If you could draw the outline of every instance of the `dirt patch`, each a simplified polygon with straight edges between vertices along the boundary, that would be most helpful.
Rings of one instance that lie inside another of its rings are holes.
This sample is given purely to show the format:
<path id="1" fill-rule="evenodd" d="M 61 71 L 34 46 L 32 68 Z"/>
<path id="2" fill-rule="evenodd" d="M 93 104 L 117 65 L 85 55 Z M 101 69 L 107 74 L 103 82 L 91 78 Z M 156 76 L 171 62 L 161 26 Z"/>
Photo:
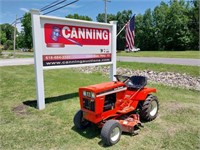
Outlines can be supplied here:
<path id="1" fill-rule="evenodd" d="M 170 125 L 168 127 L 167 125 L 165 129 L 167 134 L 172 137 L 173 136 L 182 129 L 179 128 L 181 127 L 177 127 L 173 125 L 174 126 Z"/>
<path id="2" fill-rule="evenodd" d="M 18 115 L 30 115 L 30 112 L 27 111 L 28 106 L 24 105 L 25 104 L 21 104 L 13 108 L 12 109 L 13 112 Z"/>
<path id="3" fill-rule="evenodd" d="M 181 109 L 184 109 L 185 107 L 185 106 L 178 102 L 172 101 L 168 103 L 167 103 L 165 107 L 166 107 L 169 112 L 175 112 Z"/>

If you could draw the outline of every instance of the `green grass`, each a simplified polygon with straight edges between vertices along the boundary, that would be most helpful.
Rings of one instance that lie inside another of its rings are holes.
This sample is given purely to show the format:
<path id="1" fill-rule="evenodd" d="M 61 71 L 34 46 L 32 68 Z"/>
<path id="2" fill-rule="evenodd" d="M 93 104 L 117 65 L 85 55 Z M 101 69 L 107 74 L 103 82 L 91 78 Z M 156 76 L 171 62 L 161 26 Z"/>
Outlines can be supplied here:
<path id="1" fill-rule="evenodd" d="M 0 115 L 0 134 L 1 138 L 0 143 L 0 149 L 55 149 L 94 150 L 105 149 L 102 144 L 100 138 L 100 130 L 94 126 L 83 131 L 76 130 L 74 129 L 73 120 L 74 115 L 79 108 L 78 87 L 108 81 L 109 79 L 99 73 L 89 74 L 79 73 L 71 69 L 49 70 L 45 71 L 45 85 L 46 109 L 40 111 L 34 108 L 35 104 L 35 89 L 34 68 L 31 64 L 30 66 L 23 66 L 1 67 L 1 76 L 0 83 L 1 81 L 0 100 L 1 104 Z M 199 101 L 200 93 L 196 91 L 170 87 L 156 84 L 152 84 L 148 85 L 157 88 L 157 94 L 160 104 L 159 115 L 157 119 L 148 123 L 144 123 L 144 127 L 139 134 L 135 136 L 131 136 L 128 134 L 123 134 L 119 143 L 111 147 L 107 147 L 106 149 L 122 149 L 147 150 L 158 149 L 175 150 L 179 149 L 183 150 L 194 149 L 199 149 L 199 125 L 200 121 L 198 118 L 200 114 L 199 111 Z"/>
<path id="2" fill-rule="evenodd" d="M 152 70 L 160 72 L 174 72 L 183 74 L 185 73 L 191 76 L 198 77 L 199 77 L 200 71 L 198 66 L 190 66 L 178 65 L 162 64 L 145 63 L 131 62 L 117 62 L 117 65 L 118 67 L 127 68 L 134 70 Z"/>
<path id="3" fill-rule="evenodd" d="M 33 52 L 23 52 L 19 50 L 16 50 L 15 53 L 16 51 L 15 58 L 33 58 L 34 55 Z M 2 55 L 0 55 L 0 59 L 9 59 L 14 58 L 14 54 L 14 50 L 4 50 L 3 52 L 2 50 Z"/>
<path id="4" fill-rule="evenodd" d="M 200 52 L 198 51 L 143 51 L 135 52 L 135 53 L 133 52 L 129 53 L 122 51 L 118 51 L 117 56 L 121 56 L 138 57 L 152 57 L 175 58 L 188 58 L 199 59 L 200 57 Z M 28 58 L 33 57 L 33 52 L 21 52 L 20 50 L 16 50 L 16 58 Z M 7 56 L 7 57 L 0 56 L 0 58 L 10 58 L 14 52 L 12 51 L 14 50 L 7 50 L 2 52 L 7 52 L 11 53 L 11 56 Z"/>
<path id="5" fill-rule="evenodd" d="M 16 53 L 15 58 L 33 58 L 33 55 L 29 55 L 23 54 L 24 55 L 18 54 L 17 55 Z M 4 56 L 6 55 L 0 55 L 0 59 L 10 59 L 14 58 L 14 54 L 10 54 L 8 55 Z"/>
<path id="6" fill-rule="evenodd" d="M 32 54 L 34 53 L 30 51 L 26 51 L 24 52 L 18 49 L 16 49 L 15 52 L 18 53 L 27 53 Z M 14 53 L 14 50 L 4 50 L 1 52 L 5 52 Z"/>
<path id="7" fill-rule="evenodd" d="M 199 59 L 200 57 L 200 52 L 198 51 L 145 51 L 133 52 L 129 53 L 122 51 L 121 52 L 119 51 L 120 52 L 116 54 L 119 56 L 123 56 L 136 57 L 155 57 L 172 58 L 188 58 Z"/>

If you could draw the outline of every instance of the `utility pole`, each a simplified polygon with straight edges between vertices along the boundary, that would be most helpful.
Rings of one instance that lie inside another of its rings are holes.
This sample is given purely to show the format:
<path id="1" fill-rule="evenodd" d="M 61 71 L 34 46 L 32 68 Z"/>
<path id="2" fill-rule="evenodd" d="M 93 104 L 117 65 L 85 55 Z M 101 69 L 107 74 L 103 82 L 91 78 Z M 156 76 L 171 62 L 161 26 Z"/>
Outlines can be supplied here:
<path id="1" fill-rule="evenodd" d="M 107 23 L 107 2 L 112 2 L 109 0 L 104 0 L 105 4 L 105 23 Z"/>
<path id="2" fill-rule="evenodd" d="M 16 14 L 16 19 L 14 25 L 14 40 L 13 44 L 14 52 L 14 59 L 16 56 L 16 28 L 17 20 L 17 16 Z"/>

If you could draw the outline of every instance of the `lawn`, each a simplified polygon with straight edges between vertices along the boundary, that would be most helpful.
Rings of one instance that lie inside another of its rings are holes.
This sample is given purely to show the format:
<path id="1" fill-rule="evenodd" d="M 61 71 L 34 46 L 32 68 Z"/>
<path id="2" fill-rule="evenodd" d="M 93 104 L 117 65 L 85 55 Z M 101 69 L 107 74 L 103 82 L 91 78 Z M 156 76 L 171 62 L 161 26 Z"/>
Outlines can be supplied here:
<path id="1" fill-rule="evenodd" d="M 28 66 L 23 66 L 1 67 L 1 82 L 0 99 L 1 103 L 0 118 L 0 134 L 1 138 L 0 143 L 0 149 L 64 149 L 85 150 L 92 149 L 96 150 L 105 148 L 102 144 L 100 137 L 100 130 L 94 126 L 83 131 L 76 130 L 73 125 L 73 119 L 74 115 L 79 108 L 78 87 L 108 81 L 109 79 L 100 73 L 86 74 L 77 72 L 71 69 L 49 70 L 45 70 L 45 85 L 46 109 L 41 111 L 36 109 L 35 97 L 35 85 L 33 65 Z M 196 91 L 170 87 L 156 84 L 151 84 L 148 86 L 156 87 L 158 92 L 156 93 L 160 103 L 159 115 L 157 119 L 149 123 L 145 123 L 139 134 L 135 136 L 131 136 L 128 134 L 123 134 L 119 143 L 111 147 L 107 147 L 106 149 L 130 149 L 139 150 L 166 149 L 175 150 L 179 149 L 183 150 L 194 149 L 199 149 L 199 118 L 199 101 L 200 93 Z"/>
<path id="2" fill-rule="evenodd" d="M 200 58 L 200 54 L 199 51 L 144 51 L 134 52 L 128 53 L 124 51 L 118 51 L 117 55 L 120 56 L 138 57 L 155 57 L 172 58 L 189 58 L 198 59 Z"/>
<path id="3" fill-rule="evenodd" d="M 199 51 L 144 51 L 134 52 L 128 53 L 124 51 L 118 51 L 117 56 L 121 56 L 138 57 L 155 57 L 172 58 L 189 58 L 198 59 L 200 58 L 200 54 Z M 16 58 L 28 58 L 33 57 L 33 52 L 21 52 L 20 50 L 16 50 Z M 11 53 L 5 57 L 1 56 L 0 55 L 0 59 L 3 58 L 12 58 L 14 53 L 13 50 L 7 50 L 2 52 L 7 53 Z"/>
<path id="4" fill-rule="evenodd" d="M 12 52 L 11 54 L 5 55 L 0 55 L 0 59 L 13 59 L 14 58 L 14 54 Z M 29 55 L 23 54 L 24 55 L 20 54 L 16 54 L 15 57 L 16 58 L 33 58 L 33 55 Z"/>

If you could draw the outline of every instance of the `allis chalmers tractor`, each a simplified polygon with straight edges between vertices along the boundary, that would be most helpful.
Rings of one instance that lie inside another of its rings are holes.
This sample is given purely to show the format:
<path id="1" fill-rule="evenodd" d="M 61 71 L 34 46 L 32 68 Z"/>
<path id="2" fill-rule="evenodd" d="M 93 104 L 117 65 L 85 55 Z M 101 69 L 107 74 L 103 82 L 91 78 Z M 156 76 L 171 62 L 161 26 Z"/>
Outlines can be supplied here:
<path id="1" fill-rule="evenodd" d="M 158 113 L 159 105 L 157 97 L 150 94 L 156 92 L 156 88 L 149 88 L 145 87 L 147 83 L 147 78 L 143 76 L 135 76 L 129 77 L 127 76 L 115 75 L 116 81 L 103 83 L 79 88 L 79 95 L 81 108 L 74 117 L 74 124 L 76 128 L 80 129 L 84 129 L 92 123 L 96 125 L 101 128 L 101 136 L 103 143 L 109 146 L 117 143 L 120 139 L 122 132 L 127 132 L 136 135 L 142 125 L 140 119 L 144 121 L 150 121 L 156 118 Z"/>

